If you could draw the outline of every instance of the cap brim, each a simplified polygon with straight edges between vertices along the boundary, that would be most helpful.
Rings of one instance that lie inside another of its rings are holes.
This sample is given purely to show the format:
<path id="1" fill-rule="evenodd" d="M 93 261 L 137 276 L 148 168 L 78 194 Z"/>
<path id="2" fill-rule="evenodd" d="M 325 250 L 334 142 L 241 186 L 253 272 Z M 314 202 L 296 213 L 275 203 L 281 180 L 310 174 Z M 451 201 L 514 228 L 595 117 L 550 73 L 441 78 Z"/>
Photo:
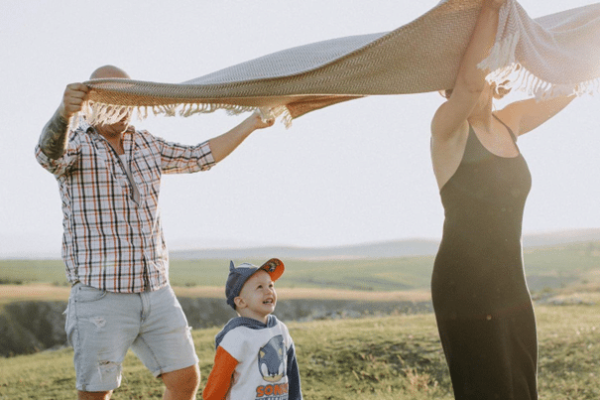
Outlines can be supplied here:
<path id="1" fill-rule="evenodd" d="M 276 258 L 272 258 L 259 267 L 270 275 L 272 281 L 274 282 L 279 279 L 284 272 L 285 268 L 283 262 Z"/>

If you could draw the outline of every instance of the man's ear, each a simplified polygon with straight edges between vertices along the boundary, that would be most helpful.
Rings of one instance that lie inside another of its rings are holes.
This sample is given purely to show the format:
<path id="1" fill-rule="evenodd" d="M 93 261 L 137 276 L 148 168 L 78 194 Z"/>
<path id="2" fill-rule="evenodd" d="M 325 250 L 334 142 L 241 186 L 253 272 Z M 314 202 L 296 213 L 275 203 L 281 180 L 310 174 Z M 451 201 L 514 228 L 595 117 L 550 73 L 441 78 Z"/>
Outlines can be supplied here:
<path id="1" fill-rule="evenodd" d="M 240 310 L 241 309 L 246 308 L 247 305 L 243 298 L 238 296 L 234 298 L 234 302 L 236 306 L 236 310 Z"/>

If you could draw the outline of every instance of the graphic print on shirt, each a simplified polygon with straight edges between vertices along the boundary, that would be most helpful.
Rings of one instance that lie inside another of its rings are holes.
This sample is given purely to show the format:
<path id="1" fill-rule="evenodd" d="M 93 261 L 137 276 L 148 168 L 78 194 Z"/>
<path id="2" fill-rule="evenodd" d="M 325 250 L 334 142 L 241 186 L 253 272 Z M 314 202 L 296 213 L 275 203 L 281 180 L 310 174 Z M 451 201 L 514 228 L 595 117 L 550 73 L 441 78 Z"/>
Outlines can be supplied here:
<path id="1" fill-rule="evenodd" d="M 258 356 L 258 368 L 264 380 L 273 384 L 258 386 L 256 392 L 256 399 L 265 400 L 283 400 L 288 399 L 288 383 L 283 383 L 277 384 L 286 374 L 286 364 L 285 359 L 286 354 L 284 342 L 282 335 L 277 335 L 270 339 L 266 345 L 260 348 Z"/>
<path id="2" fill-rule="evenodd" d="M 259 369 L 264 380 L 271 382 L 278 382 L 285 374 L 285 364 L 284 359 L 285 349 L 282 335 L 276 335 L 266 345 L 260 348 L 258 361 Z"/>

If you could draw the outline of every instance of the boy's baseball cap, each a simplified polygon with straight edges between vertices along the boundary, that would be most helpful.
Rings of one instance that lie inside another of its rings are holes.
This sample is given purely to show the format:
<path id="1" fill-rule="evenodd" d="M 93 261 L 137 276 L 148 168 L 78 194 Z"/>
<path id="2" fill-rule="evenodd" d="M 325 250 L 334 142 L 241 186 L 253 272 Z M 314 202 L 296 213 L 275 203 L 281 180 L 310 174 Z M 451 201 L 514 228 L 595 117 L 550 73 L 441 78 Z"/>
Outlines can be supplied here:
<path id="1" fill-rule="evenodd" d="M 272 258 L 259 267 L 248 263 L 241 264 L 235 267 L 233 261 L 230 261 L 229 274 L 227 279 L 225 292 L 228 304 L 235 310 L 234 298 L 239 296 L 243 286 L 248 279 L 255 273 L 260 270 L 266 271 L 270 276 L 274 283 L 284 272 L 284 265 L 282 261 L 276 258 Z"/>

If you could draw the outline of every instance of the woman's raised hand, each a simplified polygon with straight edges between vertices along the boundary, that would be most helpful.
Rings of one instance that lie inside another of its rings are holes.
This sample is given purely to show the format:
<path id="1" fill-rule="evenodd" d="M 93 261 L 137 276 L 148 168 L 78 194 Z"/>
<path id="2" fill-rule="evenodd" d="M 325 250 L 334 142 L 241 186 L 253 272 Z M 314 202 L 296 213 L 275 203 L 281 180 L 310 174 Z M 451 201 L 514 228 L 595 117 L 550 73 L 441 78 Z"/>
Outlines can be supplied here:
<path id="1" fill-rule="evenodd" d="M 489 6 L 495 9 L 499 9 L 509 0 L 485 0 L 485 3 Z"/>

